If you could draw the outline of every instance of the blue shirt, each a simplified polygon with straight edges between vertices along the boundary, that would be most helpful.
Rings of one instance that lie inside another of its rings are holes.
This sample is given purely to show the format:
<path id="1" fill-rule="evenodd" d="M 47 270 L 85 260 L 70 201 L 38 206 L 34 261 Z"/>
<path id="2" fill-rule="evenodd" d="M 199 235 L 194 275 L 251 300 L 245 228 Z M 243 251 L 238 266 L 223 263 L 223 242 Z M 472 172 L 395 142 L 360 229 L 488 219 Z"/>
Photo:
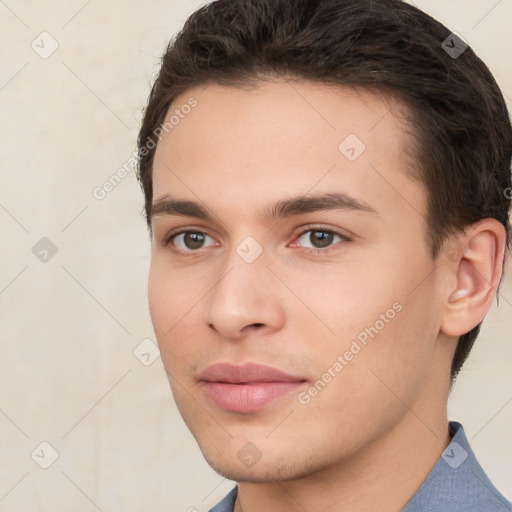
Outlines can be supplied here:
<path id="1" fill-rule="evenodd" d="M 406 506 L 402 512 L 512 512 L 512 504 L 505 499 L 493 485 L 478 462 L 470 446 L 461 424 L 456 422 L 450 422 L 450 433 L 452 440 L 420 488 Z M 233 512 L 238 490 L 237 486 L 218 504 L 208 512 Z"/>

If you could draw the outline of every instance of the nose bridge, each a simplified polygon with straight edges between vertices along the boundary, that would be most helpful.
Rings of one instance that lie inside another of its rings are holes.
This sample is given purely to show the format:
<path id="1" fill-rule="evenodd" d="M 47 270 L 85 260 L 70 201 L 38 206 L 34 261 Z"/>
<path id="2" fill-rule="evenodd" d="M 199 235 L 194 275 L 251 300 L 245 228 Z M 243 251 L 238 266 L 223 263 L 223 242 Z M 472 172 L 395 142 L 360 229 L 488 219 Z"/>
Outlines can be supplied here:
<path id="1" fill-rule="evenodd" d="M 230 249 L 229 253 L 224 263 L 224 268 L 223 277 L 216 287 L 221 289 L 226 288 L 228 292 L 236 295 L 241 292 L 248 290 L 252 287 L 256 294 L 258 285 L 272 274 L 267 270 L 268 256 L 268 251 L 264 250 L 263 245 L 258 242 L 253 236 L 247 235 L 239 238 L 240 241 Z M 243 289 L 236 291 L 236 287 L 240 287 Z"/>
<path id="2" fill-rule="evenodd" d="M 222 276 L 209 295 L 204 321 L 220 333 L 232 338 L 239 337 L 244 327 L 255 324 L 267 326 L 271 330 L 279 328 L 284 319 L 282 305 L 273 291 L 274 287 L 271 282 L 273 276 L 267 267 L 267 259 L 262 247 L 255 240 L 245 239 L 231 252 L 230 257 L 226 260 Z"/>
<path id="3" fill-rule="evenodd" d="M 266 294 L 264 283 L 268 278 L 270 273 L 267 268 L 263 257 L 261 256 L 249 263 L 240 256 L 237 249 L 233 251 L 227 260 L 224 267 L 223 277 L 218 281 L 211 294 L 211 301 L 217 303 L 221 303 L 225 306 L 231 305 L 236 305 L 238 309 L 242 310 L 255 305 L 260 299 L 264 299 Z"/>

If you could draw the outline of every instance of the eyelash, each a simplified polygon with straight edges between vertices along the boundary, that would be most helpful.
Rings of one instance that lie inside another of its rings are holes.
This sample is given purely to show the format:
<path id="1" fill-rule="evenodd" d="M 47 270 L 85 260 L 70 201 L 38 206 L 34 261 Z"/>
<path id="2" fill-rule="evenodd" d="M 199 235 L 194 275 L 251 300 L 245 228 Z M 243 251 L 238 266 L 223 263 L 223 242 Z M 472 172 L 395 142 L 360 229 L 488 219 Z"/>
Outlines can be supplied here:
<path id="1" fill-rule="evenodd" d="M 195 257 L 200 256 L 200 249 L 184 251 L 176 249 L 173 244 L 173 240 L 177 237 L 186 234 L 193 233 L 210 236 L 202 230 L 188 229 L 173 233 L 172 233 L 164 239 L 162 245 L 165 247 L 173 246 L 172 251 L 182 256 L 189 257 Z M 347 242 L 351 241 L 351 239 L 345 235 L 337 231 L 321 226 L 311 226 L 299 233 L 296 237 L 297 241 L 309 232 L 315 232 L 329 233 L 327 234 L 338 236 L 342 241 Z M 329 252 L 336 244 L 330 246 L 325 249 L 316 249 L 302 248 L 303 251 L 309 254 L 320 255 Z"/>

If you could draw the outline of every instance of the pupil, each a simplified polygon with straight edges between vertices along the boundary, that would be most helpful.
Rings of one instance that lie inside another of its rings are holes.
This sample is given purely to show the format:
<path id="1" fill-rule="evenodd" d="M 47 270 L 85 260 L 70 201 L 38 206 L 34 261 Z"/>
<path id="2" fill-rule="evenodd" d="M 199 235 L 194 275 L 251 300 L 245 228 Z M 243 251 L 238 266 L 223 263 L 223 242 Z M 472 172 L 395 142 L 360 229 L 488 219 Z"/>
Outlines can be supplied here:
<path id="1" fill-rule="evenodd" d="M 185 245 L 190 249 L 196 249 L 201 248 L 201 246 L 204 241 L 204 234 L 198 233 L 186 233 L 184 239 Z"/>
<path id="2" fill-rule="evenodd" d="M 319 231 L 314 231 L 311 236 L 312 236 L 311 240 L 314 246 L 319 247 L 325 247 L 329 246 L 332 242 L 332 240 L 333 234 L 331 233 Z M 316 245 L 316 242 L 319 242 L 319 245 Z"/>

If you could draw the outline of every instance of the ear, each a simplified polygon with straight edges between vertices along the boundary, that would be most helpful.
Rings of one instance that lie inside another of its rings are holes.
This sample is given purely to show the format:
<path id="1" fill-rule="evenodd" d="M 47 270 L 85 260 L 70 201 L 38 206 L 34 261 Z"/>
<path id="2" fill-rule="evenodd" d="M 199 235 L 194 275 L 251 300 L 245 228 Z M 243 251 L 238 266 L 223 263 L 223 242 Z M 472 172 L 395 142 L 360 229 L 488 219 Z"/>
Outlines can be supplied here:
<path id="1" fill-rule="evenodd" d="M 460 336 L 468 332 L 481 322 L 489 311 L 503 273 L 506 243 L 506 229 L 497 219 L 485 219 L 467 227 L 462 236 L 452 237 L 445 243 L 444 253 L 447 258 L 445 262 L 449 276 L 443 315 L 440 331 L 450 336 Z"/>

